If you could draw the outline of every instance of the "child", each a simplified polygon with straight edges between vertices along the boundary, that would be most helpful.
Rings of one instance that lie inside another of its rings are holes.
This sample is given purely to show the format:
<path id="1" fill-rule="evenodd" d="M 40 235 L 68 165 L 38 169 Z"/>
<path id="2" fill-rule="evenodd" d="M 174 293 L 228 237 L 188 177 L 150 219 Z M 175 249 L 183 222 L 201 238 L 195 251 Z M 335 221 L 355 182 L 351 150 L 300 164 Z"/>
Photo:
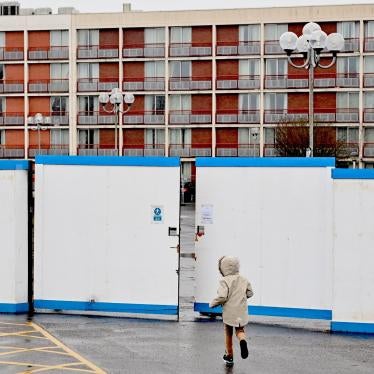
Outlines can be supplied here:
<path id="1" fill-rule="evenodd" d="M 233 328 L 235 327 L 236 335 L 240 343 L 241 357 L 244 359 L 248 357 L 248 351 L 244 327 L 249 321 L 247 299 L 253 296 L 253 292 L 250 284 L 248 280 L 239 274 L 239 262 L 237 258 L 229 256 L 224 256 L 219 259 L 218 267 L 220 272 L 223 277 L 220 282 L 218 290 L 218 295 L 210 304 L 211 309 L 222 304 L 224 313 L 222 315 L 224 324 L 225 334 L 226 351 L 223 357 L 223 359 L 228 367 L 234 365 L 233 356 Z"/>

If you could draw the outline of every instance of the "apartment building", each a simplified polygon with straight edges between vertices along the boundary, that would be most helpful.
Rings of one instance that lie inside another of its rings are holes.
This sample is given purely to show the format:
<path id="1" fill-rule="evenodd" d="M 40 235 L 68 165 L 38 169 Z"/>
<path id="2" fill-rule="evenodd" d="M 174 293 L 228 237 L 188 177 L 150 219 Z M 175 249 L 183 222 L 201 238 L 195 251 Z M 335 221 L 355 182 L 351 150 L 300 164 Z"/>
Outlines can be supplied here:
<path id="1" fill-rule="evenodd" d="M 15 2 L 1 4 L 0 45 L 0 158 L 33 158 L 36 154 L 115 155 L 115 118 L 113 113 L 107 113 L 99 103 L 98 94 L 116 87 L 135 94 L 136 99 L 129 112 L 118 117 L 118 134 L 119 154 L 123 156 L 180 156 L 185 162 L 183 168 L 187 180 L 194 174 L 191 161 L 198 156 L 264 157 L 275 156 L 275 128 L 283 121 L 308 121 L 308 70 L 292 68 L 278 42 L 280 35 L 287 30 L 300 35 L 304 24 L 310 21 L 318 22 L 326 33 L 339 32 L 345 37 L 345 49 L 338 54 L 337 63 L 328 70 L 316 69 L 314 87 L 314 119 L 318 127 L 328 127 L 330 136 L 345 142 L 349 151 L 347 165 L 354 163 L 363 167 L 374 167 L 374 7 L 370 5 L 352 5 L 282 8 L 152 12 L 132 11 L 126 6 L 123 12 L 99 14 L 76 13 L 73 9 L 63 8 L 55 15 L 48 9 L 20 9 Z M 35 113 L 43 113 L 44 121 L 42 127 L 35 125 Z M 322 62 L 331 62 L 331 56 L 322 52 Z"/>

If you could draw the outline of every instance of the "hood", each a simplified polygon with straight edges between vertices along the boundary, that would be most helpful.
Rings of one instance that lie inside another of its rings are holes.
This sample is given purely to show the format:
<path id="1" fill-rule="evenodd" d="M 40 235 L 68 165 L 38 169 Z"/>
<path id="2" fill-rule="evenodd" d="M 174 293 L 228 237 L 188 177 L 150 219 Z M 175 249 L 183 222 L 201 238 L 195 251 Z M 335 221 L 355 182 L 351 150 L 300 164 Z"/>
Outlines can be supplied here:
<path id="1" fill-rule="evenodd" d="M 230 275 L 234 275 L 239 273 L 239 261 L 236 257 L 228 256 L 224 256 L 219 259 L 219 263 L 218 264 L 220 273 L 224 276 Z"/>

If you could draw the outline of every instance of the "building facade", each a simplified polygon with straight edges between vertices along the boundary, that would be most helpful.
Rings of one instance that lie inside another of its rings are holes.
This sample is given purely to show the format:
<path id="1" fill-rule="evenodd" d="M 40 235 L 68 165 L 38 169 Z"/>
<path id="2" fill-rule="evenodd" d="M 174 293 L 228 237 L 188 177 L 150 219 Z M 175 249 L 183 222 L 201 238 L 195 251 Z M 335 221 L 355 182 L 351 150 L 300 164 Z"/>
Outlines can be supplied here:
<path id="1" fill-rule="evenodd" d="M 283 121 L 308 121 L 308 70 L 292 68 L 279 45 L 279 36 L 287 30 L 300 35 L 304 24 L 310 21 L 318 22 L 326 33 L 339 32 L 345 37 L 345 49 L 338 54 L 337 63 L 328 70 L 315 69 L 314 119 L 318 127 L 328 127 L 330 136 L 346 143 L 348 149 L 347 164 L 356 163 L 362 167 L 374 167 L 374 7 L 370 5 L 343 5 L 336 6 L 159 12 L 131 11 L 127 6 L 122 13 L 89 14 L 75 13 L 72 9 L 62 8 L 57 15 L 46 9 L 10 9 L 1 11 L 12 16 L 1 16 L 0 41 L 0 158 L 32 158 L 37 154 L 114 155 L 115 118 L 113 114 L 104 112 L 97 95 L 117 87 L 135 94 L 136 100 L 129 112 L 119 116 L 118 129 L 119 154 L 125 156 L 179 156 L 185 161 L 184 172 L 187 180 L 193 174 L 190 161 L 199 156 L 258 156 L 262 157 L 275 156 L 275 128 Z M 42 127 L 36 126 L 34 115 L 41 112 L 44 119 Z M 322 61 L 331 61 L 330 55 L 323 53 Z"/>

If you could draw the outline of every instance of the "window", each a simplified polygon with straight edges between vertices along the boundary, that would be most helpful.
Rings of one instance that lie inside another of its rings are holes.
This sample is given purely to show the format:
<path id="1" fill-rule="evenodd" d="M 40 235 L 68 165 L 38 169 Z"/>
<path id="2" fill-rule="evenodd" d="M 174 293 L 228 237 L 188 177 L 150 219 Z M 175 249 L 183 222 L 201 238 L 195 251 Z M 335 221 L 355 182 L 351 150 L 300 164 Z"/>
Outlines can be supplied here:
<path id="1" fill-rule="evenodd" d="M 68 97 L 56 96 L 55 97 L 51 97 L 51 111 L 52 115 L 66 115 L 68 111 Z"/>
<path id="2" fill-rule="evenodd" d="M 374 56 L 365 56 L 364 59 L 364 72 L 367 73 L 374 73 Z"/>
<path id="3" fill-rule="evenodd" d="M 192 31 L 191 27 L 171 27 L 170 36 L 170 43 L 175 44 L 191 44 L 192 38 Z"/>
<path id="4" fill-rule="evenodd" d="M 346 143 L 357 143 L 358 141 L 358 128 L 354 128 L 340 127 L 342 128 L 337 128 L 337 140 Z"/>
<path id="5" fill-rule="evenodd" d="M 0 80 L 3 80 L 4 78 L 4 65 L 2 64 L 0 64 Z"/>
<path id="6" fill-rule="evenodd" d="M 171 129 L 169 130 L 170 138 L 170 145 L 179 146 L 183 147 L 192 145 L 191 144 L 191 129 Z"/>
<path id="7" fill-rule="evenodd" d="M 258 76 L 260 71 L 260 61 L 256 59 L 250 59 L 248 60 L 239 60 L 239 76 Z"/>
<path id="8" fill-rule="evenodd" d="M 258 25 L 240 25 L 239 28 L 239 41 L 241 44 L 245 44 L 246 42 L 250 42 L 259 41 L 260 39 L 260 26 Z"/>
<path id="9" fill-rule="evenodd" d="M 338 22 L 337 27 L 337 32 L 341 34 L 344 38 L 345 39 L 351 39 L 358 38 L 359 32 L 359 24 L 356 22 L 351 21 L 347 22 Z"/>
<path id="10" fill-rule="evenodd" d="M 191 95 L 171 95 L 170 98 L 170 110 L 179 111 L 190 111 L 191 109 Z"/>
<path id="11" fill-rule="evenodd" d="M 165 29 L 163 28 L 145 28 L 144 35 L 145 44 L 163 44 L 165 41 Z"/>
<path id="12" fill-rule="evenodd" d="M 273 128 L 265 128 L 264 131 L 264 143 L 267 144 L 275 144 L 275 129 Z"/>
<path id="13" fill-rule="evenodd" d="M 359 69 L 359 59 L 356 57 L 339 57 L 337 61 L 338 74 L 357 74 Z"/>
<path id="14" fill-rule="evenodd" d="M 68 146 L 69 142 L 69 130 L 61 129 L 51 129 L 51 145 L 54 146 L 59 146 L 63 145 Z"/>
<path id="15" fill-rule="evenodd" d="M 374 143 L 374 128 L 366 128 L 364 134 L 364 141 L 368 143 Z"/>
<path id="16" fill-rule="evenodd" d="M 350 108 L 354 109 L 359 107 L 358 106 L 359 100 L 358 93 L 350 92 L 338 92 L 337 95 L 337 108 L 340 109 L 346 109 Z"/>
<path id="17" fill-rule="evenodd" d="M 3 97 L 0 97 L 0 115 L 2 116 L 6 109 L 5 108 L 5 102 L 6 104 L 5 100 L 7 100 Z"/>
<path id="18" fill-rule="evenodd" d="M 148 61 L 146 62 L 145 63 L 145 78 L 163 78 L 165 74 L 165 66 L 163 61 Z"/>
<path id="19" fill-rule="evenodd" d="M 266 24 L 265 27 L 265 40 L 268 41 L 276 41 L 278 42 L 280 37 L 283 33 L 288 31 L 288 25 L 286 24 Z"/>
<path id="20" fill-rule="evenodd" d="M 86 115 L 94 115 L 98 110 L 98 97 L 94 96 L 80 96 L 79 99 L 79 111 L 81 112 L 85 112 Z"/>
<path id="21" fill-rule="evenodd" d="M 284 77 L 287 73 L 287 68 L 288 64 L 286 59 L 267 59 L 266 62 L 266 75 L 269 76 L 280 76 Z"/>
<path id="22" fill-rule="evenodd" d="M 162 129 L 145 129 L 145 144 L 151 146 L 153 147 L 151 148 L 161 148 L 159 147 L 165 144 L 165 131 Z"/>
<path id="23" fill-rule="evenodd" d="M 240 145 L 259 144 L 259 139 L 260 137 L 257 129 L 251 128 L 253 129 L 245 128 L 239 128 L 238 131 L 238 144 Z"/>
<path id="24" fill-rule="evenodd" d="M 364 106 L 366 109 L 370 109 L 374 108 L 374 92 L 366 92 L 364 96 Z"/>
<path id="25" fill-rule="evenodd" d="M 98 46 L 99 44 L 99 30 L 95 30 L 93 29 L 91 30 L 78 30 L 78 45 L 81 46 L 87 46 L 85 47 L 92 46 Z"/>
<path id="26" fill-rule="evenodd" d="M 68 46 L 69 44 L 69 34 L 67 30 L 55 30 L 50 32 L 50 43 L 51 47 L 57 47 Z"/>
<path id="27" fill-rule="evenodd" d="M 187 78 L 191 76 L 191 61 L 173 61 L 171 62 L 170 63 L 170 77 L 175 78 Z"/>
<path id="28" fill-rule="evenodd" d="M 87 129 L 83 130 L 78 130 L 78 136 L 79 146 L 82 148 L 94 145 L 98 145 L 99 143 L 99 130 L 97 129 Z"/>
<path id="29" fill-rule="evenodd" d="M 240 111 L 251 111 L 258 110 L 259 106 L 259 96 L 258 94 L 254 94 L 250 93 L 252 94 L 239 94 L 239 107 Z"/>
<path id="30" fill-rule="evenodd" d="M 150 112 L 153 114 L 163 114 L 165 109 L 165 96 L 161 95 L 149 95 L 145 96 L 145 108 L 146 112 Z"/>
<path id="31" fill-rule="evenodd" d="M 0 32 L 0 48 L 6 47 L 5 46 L 5 32 Z"/>
<path id="32" fill-rule="evenodd" d="M 99 64 L 97 63 L 79 63 L 78 66 L 78 78 L 81 79 L 98 79 L 99 77 Z"/>
<path id="33" fill-rule="evenodd" d="M 265 96 L 265 109 L 268 110 L 279 110 L 277 109 L 283 110 L 287 109 L 287 94 L 281 93 L 266 93 Z"/>
<path id="34" fill-rule="evenodd" d="M 374 38 L 374 21 L 368 21 L 365 26 L 365 37 L 368 38 Z"/>
<path id="35" fill-rule="evenodd" d="M 0 145 L 5 145 L 5 132 L 4 130 L 0 130 Z"/>
<path id="36" fill-rule="evenodd" d="M 68 80 L 69 78 L 69 65 L 67 64 L 51 64 L 50 67 L 50 71 L 51 79 L 62 80 Z"/>

